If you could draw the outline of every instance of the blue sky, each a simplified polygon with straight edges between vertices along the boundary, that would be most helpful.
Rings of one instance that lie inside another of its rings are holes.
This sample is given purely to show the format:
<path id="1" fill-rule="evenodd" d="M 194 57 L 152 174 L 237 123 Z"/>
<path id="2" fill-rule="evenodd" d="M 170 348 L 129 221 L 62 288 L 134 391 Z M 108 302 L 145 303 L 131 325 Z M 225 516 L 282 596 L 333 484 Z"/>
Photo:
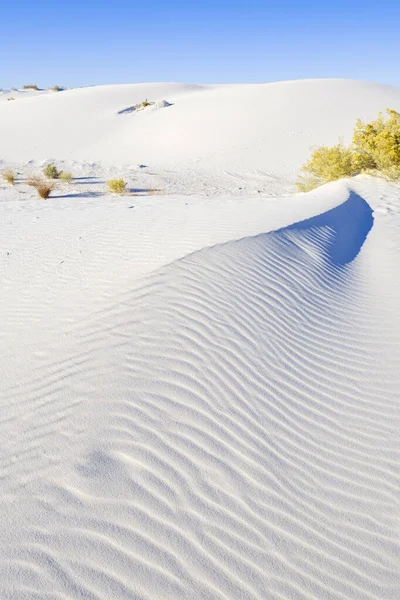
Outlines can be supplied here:
<path id="1" fill-rule="evenodd" d="M 220 0 L 204 1 L 153 0 L 137 2 L 133 0 L 51 2 L 47 0 L 5 2 L 2 8 L 0 28 L 0 87 L 4 88 L 32 83 L 45 87 L 56 84 L 71 87 L 97 84 L 154 81 L 175 81 L 205 83 L 265 82 L 292 79 L 322 77 L 343 77 L 400 85 L 400 37 L 399 32 L 400 2 L 391 0 L 374 1 L 340 0 L 336 2 L 317 1 Z"/>

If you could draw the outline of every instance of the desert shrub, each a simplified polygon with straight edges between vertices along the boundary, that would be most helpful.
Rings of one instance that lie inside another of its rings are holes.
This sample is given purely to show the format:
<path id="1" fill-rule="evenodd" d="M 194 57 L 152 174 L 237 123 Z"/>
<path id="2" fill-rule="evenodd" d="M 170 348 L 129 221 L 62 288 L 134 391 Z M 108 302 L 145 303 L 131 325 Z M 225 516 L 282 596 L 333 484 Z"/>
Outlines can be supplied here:
<path id="1" fill-rule="evenodd" d="M 145 100 L 133 106 L 137 110 L 142 110 L 146 108 L 155 104 L 154 102 L 149 102 L 147 98 Z"/>
<path id="2" fill-rule="evenodd" d="M 72 183 L 73 179 L 73 174 L 69 171 L 60 171 L 59 174 L 58 178 L 62 181 L 66 183 Z"/>
<path id="3" fill-rule="evenodd" d="M 60 86 L 56 85 L 50 88 L 52 91 L 57 92 L 64 91 L 65 88 L 64 88 Z"/>
<path id="4" fill-rule="evenodd" d="M 331 147 L 323 146 L 314 151 L 309 161 L 303 167 L 297 185 L 298 191 L 308 191 L 322 184 L 345 177 L 351 177 L 361 173 L 366 173 L 384 177 L 390 180 L 400 180 L 400 114 L 392 109 L 386 109 L 386 116 L 380 112 L 377 119 L 369 123 L 365 123 L 358 118 L 354 131 L 351 145 L 347 149 L 341 144 Z"/>
<path id="5" fill-rule="evenodd" d="M 56 166 L 51 164 L 47 164 L 44 169 L 43 173 L 47 178 L 52 179 L 59 179 L 61 172 L 58 170 Z"/>
<path id="6" fill-rule="evenodd" d="M 23 88 L 25 90 L 30 90 L 30 89 L 38 91 L 39 89 L 37 85 L 35 84 L 26 84 L 28 85 L 24 85 Z"/>
<path id="7" fill-rule="evenodd" d="M 303 166 L 301 175 L 297 185 L 299 191 L 308 191 L 324 183 L 330 182 L 345 177 L 350 177 L 357 174 L 357 170 L 353 164 L 351 150 L 346 148 L 340 143 L 335 146 L 331 147 L 322 146 L 313 152 L 310 160 Z"/>
<path id="8" fill-rule="evenodd" d="M 10 97 L 6 99 L 9 101 L 13 101 L 16 99 L 14 97 Z"/>
<path id="9" fill-rule="evenodd" d="M 354 150 L 361 158 L 369 164 L 368 168 L 374 168 L 380 171 L 394 167 L 400 167 L 400 114 L 392 109 L 386 109 L 387 119 L 383 113 L 379 113 L 378 118 L 370 123 L 365 124 L 361 120 L 357 120 L 352 143 Z"/>
<path id="10" fill-rule="evenodd" d="M 113 193 L 120 194 L 127 192 L 127 182 L 126 182 L 122 179 L 111 179 L 107 181 L 107 186 L 109 191 Z"/>
<path id="11" fill-rule="evenodd" d="M 33 176 L 27 181 L 27 185 L 35 188 L 40 198 L 47 199 L 52 191 L 56 188 L 56 182 L 50 182 L 41 178 L 37 176 Z"/>
<path id="12" fill-rule="evenodd" d="M 15 172 L 11 169 L 5 169 L 1 174 L 2 179 L 11 185 L 14 185 L 15 183 L 15 177 L 16 179 Z"/>

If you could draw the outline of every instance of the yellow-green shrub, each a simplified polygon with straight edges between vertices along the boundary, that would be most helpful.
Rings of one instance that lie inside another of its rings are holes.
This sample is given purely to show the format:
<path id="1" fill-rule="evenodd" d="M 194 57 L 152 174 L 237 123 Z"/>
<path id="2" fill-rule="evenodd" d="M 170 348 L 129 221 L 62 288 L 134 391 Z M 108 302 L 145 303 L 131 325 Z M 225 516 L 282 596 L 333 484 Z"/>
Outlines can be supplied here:
<path id="1" fill-rule="evenodd" d="M 72 172 L 68 171 L 61 171 L 58 176 L 58 178 L 62 181 L 66 183 L 72 183 L 73 179 L 73 175 Z"/>
<path id="2" fill-rule="evenodd" d="M 351 149 L 344 148 L 342 144 L 338 144 L 332 147 L 322 146 L 313 152 L 311 159 L 303 166 L 301 174 L 297 183 L 297 187 L 299 191 L 308 191 L 325 183 L 337 180 L 341 178 L 354 176 L 358 172 L 353 163 Z"/>
<path id="3" fill-rule="evenodd" d="M 400 114 L 392 109 L 386 109 L 386 116 L 380 112 L 377 119 L 369 123 L 365 123 L 358 118 L 354 131 L 352 142 L 348 149 L 339 144 L 330 148 L 325 146 L 320 147 L 312 154 L 311 158 L 303 167 L 297 185 L 298 191 L 308 191 L 322 184 L 345 177 L 351 177 L 361 173 L 367 173 L 384 177 L 391 180 L 400 180 Z"/>
<path id="4" fill-rule="evenodd" d="M 124 194 L 127 190 L 127 183 L 122 179 L 112 179 L 107 181 L 107 186 L 109 191 L 113 193 L 120 194 Z"/>
<path id="5" fill-rule="evenodd" d="M 383 113 L 379 113 L 378 118 L 370 123 L 364 124 L 361 120 L 357 120 L 353 136 L 352 146 L 356 152 L 371 164 L 374 164 L 374 168 L 380 171 L 394 167 L 400 167 L 400 114 L 392 109 L 386 109 L 387 119 Z"/>
<path id="6" fill-rule="evenodd" d="M 56 166 L 51 164 L 47 164 L 44 169 L 43 173 L 47 178 L 52 179 L 57 179 L 59 178 L 61 173 L 57 168 Z"/>

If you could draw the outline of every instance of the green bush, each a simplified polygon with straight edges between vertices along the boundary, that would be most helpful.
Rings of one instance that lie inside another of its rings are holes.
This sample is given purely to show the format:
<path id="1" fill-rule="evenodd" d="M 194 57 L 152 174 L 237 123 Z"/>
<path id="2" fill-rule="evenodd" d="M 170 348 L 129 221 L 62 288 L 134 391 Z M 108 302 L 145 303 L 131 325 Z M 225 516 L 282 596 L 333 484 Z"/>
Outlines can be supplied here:
<path id="1" fill-rule="evenodd" d="M 400 180 L 400 114 L 392 109 L 386 109 L 387 119 L 383 113 L 379 113 L 378 118 L 370 123 L 365 124 L 361 120 L 357 120 L 350 147 L 346 148 L 341 144 L 331 147 L 323 146 L 314 151 L 309 161 L 303 167 L 296 186 L 299 191 L 308 191 L 328 182 L 337 180 L 344 177 L 352 177 L 363 172 L 384 177 L 391 180 Z"/>
<path id="2" fill-rule="evenodd" d="M 61 172 L 59 171 L 58 170 L 56 166 L 51 164 L 47 164 L 44 169 L 43 173 L 47 178 L 52 179 L 59 179 Z"/>
<path id="3" fill-rule="evenodd" d="M 109 191 L 113 193 L 120 194 L 127 192 L 127 183 L 122 179 L 112 179 L 107 181 L 107 186 Z"/>

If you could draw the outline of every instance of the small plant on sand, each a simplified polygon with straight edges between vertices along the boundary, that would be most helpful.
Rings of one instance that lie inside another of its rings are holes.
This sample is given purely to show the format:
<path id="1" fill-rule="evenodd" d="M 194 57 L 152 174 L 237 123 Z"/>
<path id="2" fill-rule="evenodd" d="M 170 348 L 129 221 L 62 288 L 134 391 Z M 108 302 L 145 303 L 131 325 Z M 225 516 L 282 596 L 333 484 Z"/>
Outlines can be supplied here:
<path id="1" fill-rule="evenodd" d="M 28 85 L 24 85 L 23 88 L 25 90 L 32 90 L 39 91 L 39 89 L 37 85 L 35 84 L 26 84 Z"/>
<path id="2" fill-rule="evenodd" d="M 49 89 L 55 92 L 65 91 L 63 90 L 66 88 L 56 85 L 54 86 L 53 86 Z"/>
<path id="3" fill-rule="evenodd" d="M 51 164 L 47 164 L 44 169 L 43 173 L 47 178 L 52 179 L 59 179 L 61 172 L 58 170 L 56 166 Z"/>
<path id="4" fill-rule="evenodd" d="M 111 179 L 107 181 L 107 186 L 108 190 L 112 193 L 119 194 L 123 194 L 127 192 L 127 182 L 126 182 L 122 179 Z"/>
<path id="5" fill-rule="evenodd" d="M 143 110 L 146 108 L 155 104 L 154 102 L 149 102 L 147 98 L 145 100 L 135 105 L 134 106 L 135 109 L 141 111 L 139 110 Z"/>
<path id="6" fill-rule="evenodd" d="M 33 176 L 27 181 L 27 185 L 35 188 L 40 198 L 47 199 L 50 195 L 52 191 L 56 188 L 56 182 L 50 182 L 41 178 L 37 176 Z"/>
<path id="7" fill-rule="evenodd" d="M 72 172 L 68 171 L 61 171 L 58 177 L 62 182 L 71 184 L 73 180 L 73 176 Z"/>
<path id="8" fill-rule="evenodd" d="M 2 179 L 11 185 L 14 185 L 15 183 L 15 177 L 16 179 L 15 172 L 11 169 L 5 169 L 1 174 Z"/>
<path id="9" fill-rule="evenodd" d="M 16 99 L 14 97 L 10 97 L 6 99 L 9 101 L 13 101 Z"/>
<path id="10" fill-rule="evenodd" d="M 358 118 L 354 131 L 351 145 L 347 148 L 341 144 L 331 147 L 323 146 L 314 151 L 310 159 L 303 167 L 297 185 L 299 191 L 308 191 L 328 182 L 337 180 L 344 177 L 352 177 L 359 174 L 368 174 L 383 177 L 392 181 L 400 181 L 400 114 L 392 109 L 386 109 L 386 116 L 380 112 L 377 119 L 369 123 L 365 123 Z"/>

